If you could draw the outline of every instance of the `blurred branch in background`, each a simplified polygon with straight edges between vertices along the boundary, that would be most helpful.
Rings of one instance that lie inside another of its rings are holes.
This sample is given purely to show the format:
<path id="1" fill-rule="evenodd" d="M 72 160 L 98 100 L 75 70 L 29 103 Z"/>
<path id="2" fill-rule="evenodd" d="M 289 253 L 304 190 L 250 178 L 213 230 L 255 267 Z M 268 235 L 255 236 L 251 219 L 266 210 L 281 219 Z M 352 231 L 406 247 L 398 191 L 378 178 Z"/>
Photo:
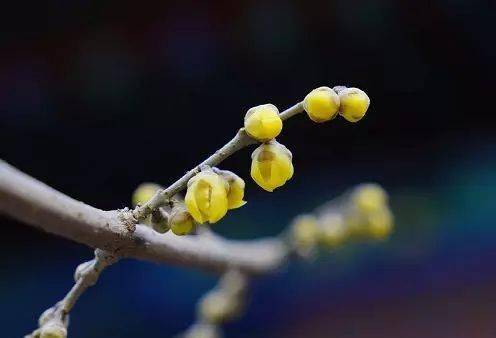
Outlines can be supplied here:
<path id="1" fill-rule="evenodd" d="M 289 229 L 280 236 L 272 239 L 242 242 L 225 240 L 209 231 L 204 231 L 195 236 L 169 238 L 165 243 L 175 243 L 177 261 L 187 265 L 188 261 L 184 259 L 184 254 L 194 250 L 197 255 L 204 254 L 216 261 L 225 262 L 219 265 L 211 264 L 202 267 L 225 266 L 228 272 L 225 276 L 233 276 L 233 270 L 244 278 L 250 274 L 268 273 L 280 267 L 285 262 L 287 257 L 310 257 L 320 248 L 329 248 L 334 249 L 350 239 L 385 239 L 392 230 L 392 218 L 385 191 L 375 184 L 363 184 L 320 208 L 313 214 L 303 215 L 296 218 Z M 94 284 L 103 269 L 116 261 L 117 257 L 97 248 L 94 260 L 82 264 L 76 271 L 76 284 L 63 300 L 45 312 L 40 318 L 40 328 L 34 331 L 31 337 L 42 337 L 43 330 L 63 334 L 68 324 L 68 313 L 82 293 L 90 286 Z M 7 182 L 16 186 L 17 195 L 21 192 L 32 198 L 48 189 L 50 193 L 55 194 L 59 206 L 68 203 L 79 203 L 1 162 L 0 202 L 6 202 Z M 227 294 L 222 293 L 213 295 L 215 301 L 205 298 L 202 302 L 199 321 L 187 332 L 191 335 L 198 330 L 203 331 L 207 330 L 212 334 L 218 331 L 213 319 L 219 322 L 231 317 L 228 309 L 239 308 L 223 297 Z M 39 211 L 31 206 L 33 214 L 40 214 L 47 201 L 38 204 Z M 138 225 L 135 234 L 142 228 L 149 229 L 147 225 Z M 240 280 L 238 287 L 242 287 L 247 280 L 236 277 Z M 225 286 L 227 282 L 223 279 L 220 285 Z M 8 204 L 0 203 L 5 209 Z M 83 204 L 84 208 L 92 208 Z M 224 277 L 231 281 L 232 277 Z M 45 212 L 53 210 L 49 208 Z"/>
<path id="2" fill-rule="evenodd" d="M 220 338 L 222 334 L 220 325 L 225 322 L 233 320 L 239 317 L 242 313 L 246 304 L 246 294 L 248 290 L 248 277 L 236 269 L 233 269 L 226 272 L 219 281 L 216 287 L 205 294 L 198 302 L 196 312 L 196 322 L 191 325 L 184 333 L 178 336 L 182 338 Z"/>
<path id="3" fill-rule="evenodd" d="M 226 272 L 217 291 L 210 293 L 200 302 L 198 322 L 187 332 L 190 337 L 216 334 L 218 324 L 238 314 L 241 307 L 241 294 L 245 291 L 246 278 L 250 275 L 272 272 L 284 264 L 290 257 L 309 256 L 320 247 L 336 247 L 351 237 L 384 238 L 391 232 L 392 224 L 386 193 L 378 186 L 369 184 L 357 188 L 346 196 L 325 206 L 320 213 L 298 217 L 288 232 L 278 237 L 253 241 L 230 241 L 211 233 L 207 226 L 199 227 L 196 236 L 177 237 L 193 233 L 197 225 L 217 223 L 230 210 L 244 206 L 245 181 L 234 173 L 213 167 L 237 151 L 249 145 L 261 143 L 252 155 L 251 177 L 263 189 L 270 192 L 284 185 L 294 175 L 293 156 L 289 149 L 275 140 L 282 130 L 284 120 L 305 111 L 313 122 L 320 123 L 332 120 L 339 115 L 349 122 L 357 122 L 365 115 L 370 103 L 367 94 L 360 89 L 337 86 L 316 88 L 306 95 L 303 101 L 280 113 L 274 104 L 259 105 L 247 110 L 243 126 L 232 140 L 167 188 L 158 187 L 155 192 L 146 187 L 134 196 L 147 195 L 151 190 L 153 195 L 143 199 L 137 198 L 138 203 L 133 211 L 127 209 L 106 211 L 92 207 L 68 197 L 0 160 L 0 208 L 4 213 L 50 232 L 96 248 L 94 260 L 79 265 L 75 275 L 76 284 L 59 303 L 44 312 L 39 321 L 39 327 L 28 338 L 63 338 L 67 336 L 68 314 L 82 293 L 96 282 L 102 270 L 124 256 Z M 187 188 L 184 200 L 178 193 Z"/>
<path id="4" fill-rule="evenodd" d="M 46 310 L 39 318 L 39 328 L 24 338 L 50 338 L 65 337 L 67 334 L 67 329 L 69 322 L 69 313 L 79 298 L 85 291 L 89 287 L 95 285 L 101 273 L 109 266 L 117 262 L 119 258 L 99 249 L 95 249 L 95 258 L 79 265 L 76 269 L 74 276 L 75 284 L 63 299 L 52 307 Z"/>
<path id="5" fill-rule="evenodd" d="M 293 258 L 311 259 L 317 255 L 318 251 L 326 251 L 335 250 L 341 246 L 352 241 L 377 240 L 384 240 L 390 235 L 393 228 L 393 219 L 388 204 L 388 198 L 386 192 L 379 186 L 375 184 L 362 184 L 339 197 L 318 208 L 314 213 L 301 215 L 295 218 L 291 224 L 281 237 L 288 246 L 288 251 L 292 253 Z M 222 338 L 221 324 L 237 319 L 242 315 L 246 306 L 249 283 L 248 276 L 234 268 L 227 271 L 220 279 L 216 287 L 209 291 L 198 301 L 197 308 L 196 321 L 182 334 L 177 337 L 184 338 Z"/>
<path id="6" fill-rule="evenodd" d="M 231 265 L 255 274 L 271 270 L 280 265 L 286 254 L 280 242 L 272 239 L 262 239 L 250 241 L 229 241 L 221 238 L 179 237 L 170 233 L 159 234 L 146 225 L 138 224 L 134 233 L 130 233 L 121 221 L 117 211 L 104 211 L 75 200 L 51 188 L 14 168 L 5 162 L 0 161 L 0 210 L 4 213 L 48 232 L 94 247 L 110 252 L 121 257 L 131 257 L 156 262 L 201 268 L 205 270 L 222 271 Z"/>

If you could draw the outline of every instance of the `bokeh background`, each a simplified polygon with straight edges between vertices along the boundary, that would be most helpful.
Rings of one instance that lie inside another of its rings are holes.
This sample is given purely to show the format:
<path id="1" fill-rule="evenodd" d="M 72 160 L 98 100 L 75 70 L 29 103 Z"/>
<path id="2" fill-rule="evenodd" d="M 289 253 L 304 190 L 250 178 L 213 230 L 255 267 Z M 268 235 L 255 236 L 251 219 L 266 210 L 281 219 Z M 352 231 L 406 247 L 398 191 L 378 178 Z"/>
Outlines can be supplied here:
<path id="1" fill-rule="evenodd" d="M 247 108 L 270 101 L 283 109 L 302 99 L 309 90 L 322 85 L 353 85 L 368 91 L 372 101 L 368 116 L 357 125 L 341 119 L 317 126 L 302 115 L 288 121 L 279 140 L 293 150 L 296 173 L 291 183 L 271 194 L 262 192 L 249 178 L 250 151 L 244 150 L 221 165 L 247 179 L 247 205 L 224 219 L 215 230 L 231 238 L 250 238 L 278 234 L 296 214 L 308 211 L 359 182 L 376 181 L 388 189 L 396 216 L 396 231 L 387 243 L 348 246 L 311 264 L 295 263 L 276 274 L 255 280 L 250 305 L 244 318 L 225 326 L 226 337 L 333 337 L 340 338 L 405 337 L 494 337 L 496 333 L 496 228 L 494 212 L 496 196 L 496 135 L 494 125 L 496 4 L 488 0 L 386 0 L 169 2 L 165 1 L 46 1 L 13 1 L 1 9 L 0 98 L 0 155 L 4 160 L 73 197 L 107 210 L 129 205 L 132 191 L 143 180 L 168 184 L 228 140 L 241 123 Z M 216 283 L 214 276 L 182 268 L 125 260 L 105 271 L 97 285 L 84 294 L 71 315 L 70 337 L 171 337 L 193 322 L 195 301 Z M 33 330 L 40 313 L 62 297 L 71 285 L 74 267 L 93 256 L 91 250 L 1 216 L 0 263 L 0 312 L 2 337 L 19 337 Z"/>

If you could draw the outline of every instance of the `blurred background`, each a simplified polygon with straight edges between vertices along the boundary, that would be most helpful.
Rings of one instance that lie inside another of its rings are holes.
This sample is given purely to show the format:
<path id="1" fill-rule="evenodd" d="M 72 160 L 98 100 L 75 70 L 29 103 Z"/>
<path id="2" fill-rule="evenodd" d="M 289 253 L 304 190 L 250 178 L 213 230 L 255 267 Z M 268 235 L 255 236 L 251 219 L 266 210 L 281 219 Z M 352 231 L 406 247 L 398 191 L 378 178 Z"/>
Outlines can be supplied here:
<path id="1" fill-rule="evenodd" d="M 491 118 L 494 114 L 496 6 L 491 0 L 386 0 L 170 2 L 164 1 L 14 1 L 1 10 L 0 97 L 0 157 L 18 168 L 73 197 L 107 210 L 130 205 L 130 196 L 139 182 L 150 181 L 168 185 L 232 137 L 248 108 L 270 101 L 282 110 L 303 99 L 310 90 L 318 86 L 351 85 L 367 90 L 372 102 L 367 117 L 355 125 L 341 118 L 319 126 L 302 115 L 288 121 L 280 139 L 294 154 L 295 176 L 285 187 L 269 195 L 257 187 L 249 177 L 250 150 L 241 151 L 225 162 L 221 167 L 234 171 L 247 180 L 247 205 L 226 217 L 214 230 L 231 238 L 253 238 L 278 234 L 296 214 L 307 212 L 359 182 L 376 181 L 389 190 L 396 219 L 396 231 L 386 243 L 348 246 L 313 263 L 294 263 L 278 273 L 255 280 L 246 316 L 225 326 L 226 337 L 382 337 L 494 337 L 496 333 L 496 228 L 494 212 L 496 192 L 496 134 Z M 125 260 L 104 272 L 99 283 L 85 293 L 71 314 L 70 337 L 171 337 L 193 322 L 195 301 L 217 282 L 214 276 L 187 269 Z M 91 249 L 44 233 L 0 215 L 3 232 L 0 242 L 0 314 L 3 337 L 20 337 L 34 329 L 39 314 L 60 299 L 71 286 L 74 267 L 93 256 Z"/>

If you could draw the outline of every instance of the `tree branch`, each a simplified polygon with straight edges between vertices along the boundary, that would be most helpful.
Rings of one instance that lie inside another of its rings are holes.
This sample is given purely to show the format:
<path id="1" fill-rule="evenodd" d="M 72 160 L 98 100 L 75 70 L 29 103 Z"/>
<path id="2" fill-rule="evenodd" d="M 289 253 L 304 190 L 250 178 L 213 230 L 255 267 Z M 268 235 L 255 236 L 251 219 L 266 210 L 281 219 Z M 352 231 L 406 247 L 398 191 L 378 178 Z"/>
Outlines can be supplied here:
<path id="1" fill-rule="evenodd" d="M 95 258 L 79 265 L 76 269 L 74 276 L 75 284 L 62 300 L 57 303 L 52 307 L 48 309 L 40 316 L 39 323 L 39 328 L 24 338 L 35 338 L 47 336 L 52 336 L 46 331 L 66 332 L 69 320 L 68 315 L 79 298 L 89 287 L 95 285 L 100 275 L 104 269 L 116 262 L 119 258 L 100 249 L 95 249 Z"/>
<path id="2" fill-rule="evenodd" d="M 189 266 L 212 271 L 221 272 L 233 266 L 248 273 L 262 273 L 273 270 L 283 264 L 288 254 L 286 245 L 278 238 L 243 241 L 231 241 L 215 236 L 191 236 L 179 237 L 169 233 L 161 235 L 145 225 L 137 224 L 134 232 L 130 231 L 127 221 L 122 217 L 129 213 L 114 211 L 104 211 L 75 200 L 12 167 L 0 159 L 0 212 L 43 230 L 92 247 L 101 249 L 120 257 L 129 257 L 161 263 Z"/>
<path id="3" fill-rule="evenodd" d="M 259 143 L 256 140 L 249 136 L 242 127 L 237 133 L 234 138 L 204 161 L 189 171 L 178 180 L 166 189 L 159 190 L 149 201 L 142 206 L 136 208 L 133 212 L 133 216 L 139 221 L 141 221 L 149 215 L 156 208 L 168 202 L 170 198 L 185 188 L 190 179 L 200 172 L 201 168 L 205 166 L 213 167 L 217 165 L 239 150 L 250 145 Z M 288 119 L 304 111 L 302 101 L 284 111 L 279 114 L 282 120 Z"/>
<path id="4" fill-rule="evenodd" d="M 244 311 L 246 300 L 246 295 L 249 284 L 248 278 L 234 268 L 224 273 L 215 287 L 209 291 L 198 301 L 195 322 L 181 334 L 177 335 L 176 338 L 200 338 L 204 337 L 213 338 L 220 338 L 222 329 L 221 324 L 231 321 L 241 316 Z"/>
<path id="5" fill-rule="evenodd" d="M 217 237 L 191 237 L 179 238 L 171 234 L 159 235 L 147 226 L 135 223 L 143 220 L 154 210 L 186 187 L 188 181 L 205 166 L 215 166 L 239 150 L 257 142 L 241 128 L 233 139 L 166 189 L 160 190 L 148 202 L 132 211 L 126 210 L 104 211 L 75 200 L 23 173 L 0 159 L 0 211 L 24 222 L 38 227 L 46 231 L 93 247 L 102 249 L 122 257 L 131 257 L 158 262 L 192 266 L 212 270 L 223 271 L 232 266 L 249 273 L 262 273 L 276 268 L 284 262 L 289 250 L 279 238 L 245 241 L 230 241 Z M 304 111 L 301 101 L 279 114 L 281 119 L 285 120 Z"/>

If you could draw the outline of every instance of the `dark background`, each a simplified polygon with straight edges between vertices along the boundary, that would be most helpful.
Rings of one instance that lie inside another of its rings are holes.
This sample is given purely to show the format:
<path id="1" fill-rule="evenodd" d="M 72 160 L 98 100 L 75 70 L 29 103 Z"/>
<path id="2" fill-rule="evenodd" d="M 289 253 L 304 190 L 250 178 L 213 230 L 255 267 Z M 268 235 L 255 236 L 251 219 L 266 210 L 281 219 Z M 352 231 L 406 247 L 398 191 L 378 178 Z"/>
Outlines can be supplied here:
<path id="1" fill-rule="evenodd" d="M 494 210 L 496 193 L 496 136 L 492 118 L 495 112 L 495 37 L 496 4 L 491 1 L 448 0 L 414 1 L 372 0 L 220 2 L 112 1 L 14 1 L 0 10 L 0 158 L 69 195 L 103 209 L 113 209 L 129 205 L 131 192 L 144 180 L 167 185 L 227 141 L 241 124 L 246 109 L 270 101 L 282 110 L 302 99 L 308 91 L 318 86 L 351 85 L 367 90 L 372 102 L 367 117 L 358 124 L 347 123 L 343 118 L 318 126 L 302 115 L 288 121 L 279 140 L 294 153 L 295 176 L 285 187 L 270 194 L 261 191 L 249 178 L 249 150 L 239 152 L 221 166 L 234 171 L 247 180 L 247 204 L 214 227 L 218 232 L 233 238 L 252 238 L 279 233 L 293 217 L 361 182 L 376 181 L 388 188 L 396 217 L 396 232 L 387 243 L 349 246 L 312 264 L 295 263 L 278 274 L 254 281 L 251 304 L 244 318 L 225 327 L 226 337 L 494 337 L 496 333 L 496 235 Z M 215 284 L 215 277 L 191 270 L 127 260 L 108 269 L 95 287 L 86 292 L 72 311 L 70 337 L 170 337 L 192 323 L 196 299 Z M 2 217 L 0 248 L 0 312 L 2 337 L 18 337 L 32 330 L 40 313 L 61 298 L 71 285 L 74 267 L 92 256 L 91 250 Z"/>

